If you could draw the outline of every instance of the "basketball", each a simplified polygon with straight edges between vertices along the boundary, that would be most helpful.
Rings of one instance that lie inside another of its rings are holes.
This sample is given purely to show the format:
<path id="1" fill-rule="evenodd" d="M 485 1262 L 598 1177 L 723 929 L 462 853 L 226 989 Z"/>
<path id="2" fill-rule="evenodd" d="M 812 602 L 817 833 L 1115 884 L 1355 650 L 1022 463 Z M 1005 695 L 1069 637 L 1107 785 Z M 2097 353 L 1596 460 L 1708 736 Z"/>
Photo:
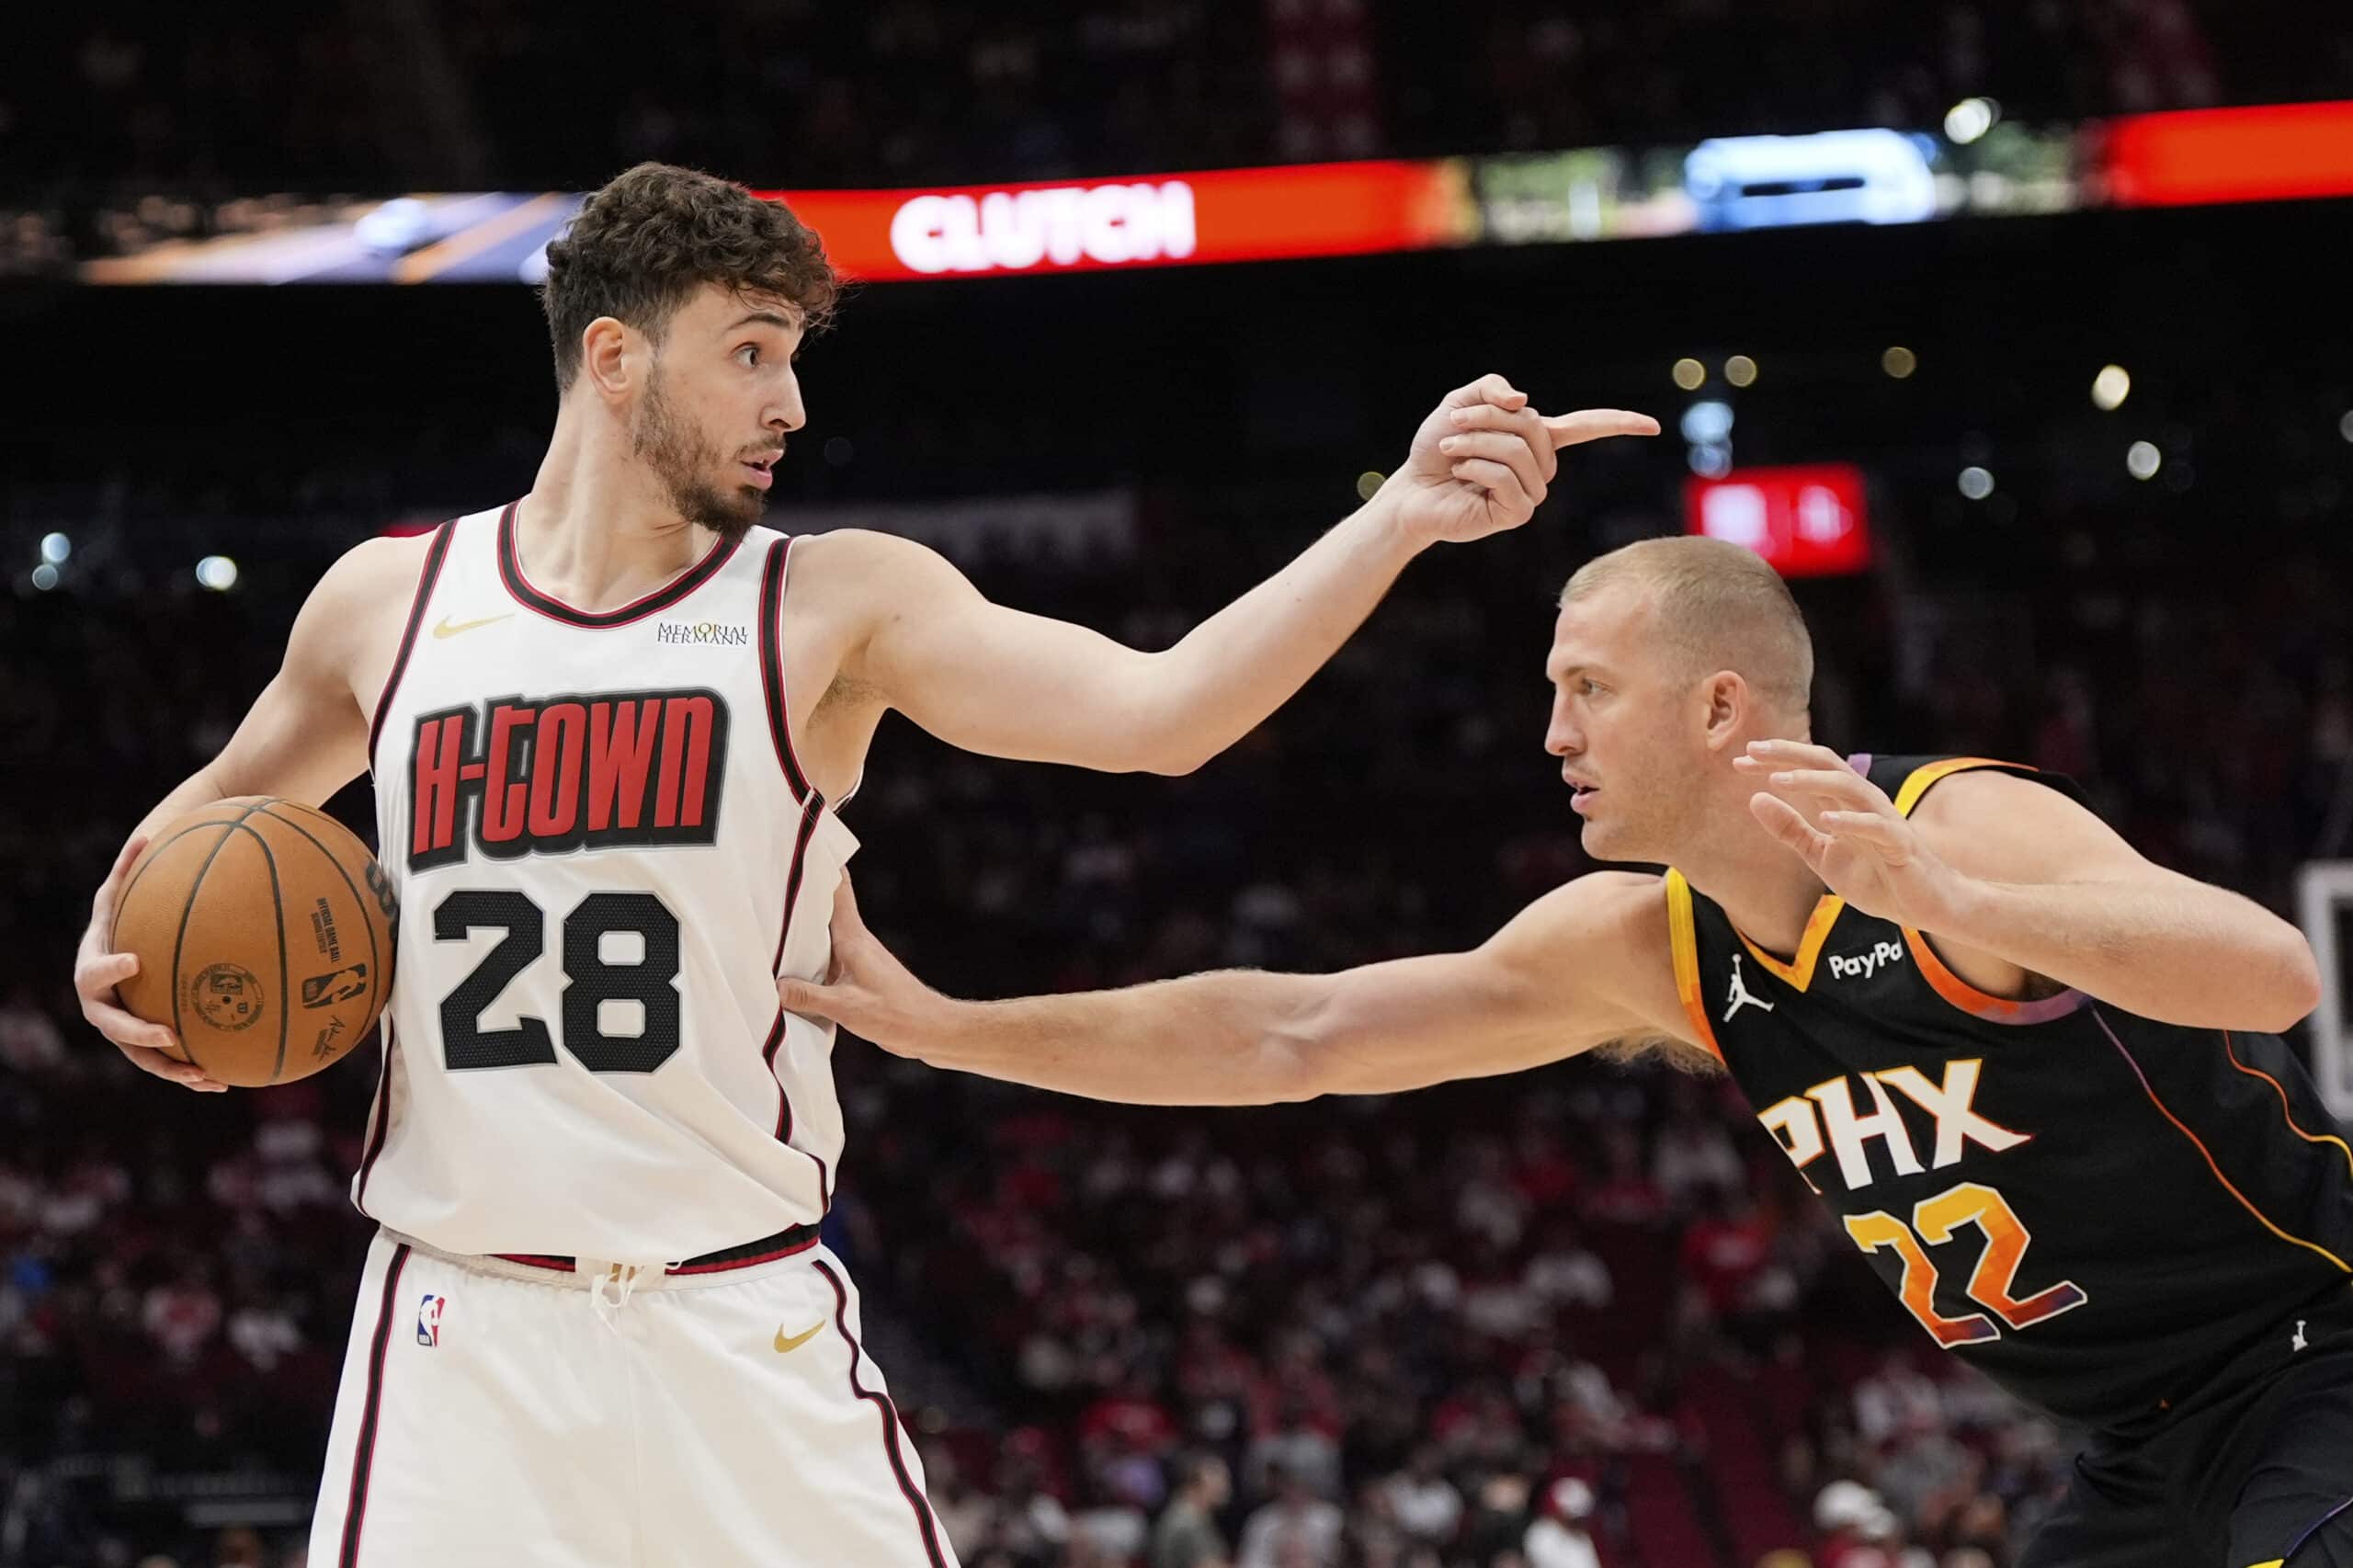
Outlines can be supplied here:
<path id="1" fill-rule="evenodd" d="M 374 1027 L 389 995 L 395 902 L 387 878 L 364 845 L 339 823 L 313 808 L 268 796 L 225 799 L 179 818 L 158 833 L 134 863 L 114 917 L 112 950 L 138 955 L 141 969 L 118 988 L 127 1010 L 173 1029 L 186 1057 L 213 1078 L 233 1086 L 256 1087 L 306 1077 L 342 1057 Z"/>

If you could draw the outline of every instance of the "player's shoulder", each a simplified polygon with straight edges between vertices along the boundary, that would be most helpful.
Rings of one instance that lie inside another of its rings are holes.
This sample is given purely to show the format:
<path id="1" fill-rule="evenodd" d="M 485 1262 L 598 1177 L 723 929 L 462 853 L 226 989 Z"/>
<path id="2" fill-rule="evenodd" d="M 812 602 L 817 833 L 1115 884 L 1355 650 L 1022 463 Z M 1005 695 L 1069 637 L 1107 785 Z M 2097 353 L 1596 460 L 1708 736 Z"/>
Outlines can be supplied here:
<path id="1" fill-rule="evenodd" d="M 2021 812 L 2039 819 L 2090 815 L 2061 781 L 2009 766 L 1965 766 L 1936 779 L 1935 784 L 1919 795 L 1909 814 L 1911 822 L 1932 837 L 1978 831 L 2001 821 L 2016 821 Z"/>
<path id="2" fill-rule="evenodd" d="M 1643 928 L 1654 915 L 1664 932 L 1665 877 L 1661 873 L 1612 869 L 1586 872 L 1563 886 L 1563 892 L 1574 890 L 1580 901 L 1598 917 L 1636 929 Z"/>
<path id="3" fill-rule="evenodd" d="M 1664 878 L 1656 873 L 1609 869 L 1586 873 L 1561 885 L 1532 903 L 1495 938 L 1503 953 L 1540 962 L 1558 962 L 1566 948 L 1619 961 L 1637 961 L 1653 955 L 1664 962 L 1672 961 L 1671 936 Z"/>
<path id="4" fill-rule="evenodd" d="M 918 540 L 876 530 L 842 528 L 794 539 L 787 590 L 792 606 L 822 606 L 828 617 L 865 626 L 914 608 L 942 605 L 975 592 L 958 569 L 938 551 Z"/>
<path id="5" fill-rule="evenodd" d="M 1673 924 L 1666 878 L 1659 873 L 1613 869 L 1590 872 L 1570 885 L 1586 887 L 1593 928 L 1622 969 L 1622 979 L 1646 1004 L 1658 999 L 1658 982 L 1671 982 L 1674 959 Z"/>
<path id="6" fill-rule="evenodd" d="M 412 537 L 378 536 L 355 544 L 330 565 L 311 590 L 295 627 L 297 642 L 315 646 L 327 642 L 338 642 L 359 633 L 378 618 L 406 609 L 414 596 L 435 537 L 429 533 Z"/>
<path id="7" fill-rule="evenodd" d="M 1573 890 L 1593 909 L 1621 918 L 1634 919 L 1648 911 L 1665 909 L 1665 877 L 1658 872 L 1609 869 L 1586 872 L 1563 885 L 1563 892 Z"/>
<path id="8" fill-rule="evenodd" d="M 285 658 L 287 667 L 311 676 L 345 673 L 368 661 L 368 650 L 382 640 L 397 640 L 399 622 L 412 605 L 433 540 L 431 533 L 414 537 L 376 537 L 357 543 L 335 560 L 310 590 L 289 634 Z"/>
<path id="9" fill-rule="evenodd" d="M 1482 953 L 1534 994 L 1574 999 L 1585 1009 L 1597 1003 L 1620 1022 L 1612 1035 L 1682 1038 L 1688 1034 L 1676 987 L 1674 946 L 1665 878 L 1658 873 L 1605 869 L 1576 877 L 1536 900 L 1488 943 Z"/>
<path id="10" fill-rule="evenodd" d="M 2087 804 L 2070 779 L 2025 768 L 1973 767 L 1941 778 L 1913 803 L 1908 818 L 1926 846 L 1962 875 L 1995 881 L 2046 880 L 2063 869 L 2077 876 L 2101 871 L 2136 872 L 2146 868 L 2144 859 Z"/>
<path id="11" fill-rule="evenodd" d="M 375 604 L 387 594 L 398 592 L 404 600 L 415 585 L 439 533 L 437 529 L 413 535 L 371 537 L 350 547 L 327 568 L 313 591 L 313 599 L 323 597 L 354 609 Z"/>
<path id="12" fill-rule="evenodd" d="M 846 528 L 796 537 L 792 542 L 794 572 L 821 572 L 833 575 L 878 577 L 915 565 L 944 561 L 936 551 L 917 540 L 879 530 Z"/>

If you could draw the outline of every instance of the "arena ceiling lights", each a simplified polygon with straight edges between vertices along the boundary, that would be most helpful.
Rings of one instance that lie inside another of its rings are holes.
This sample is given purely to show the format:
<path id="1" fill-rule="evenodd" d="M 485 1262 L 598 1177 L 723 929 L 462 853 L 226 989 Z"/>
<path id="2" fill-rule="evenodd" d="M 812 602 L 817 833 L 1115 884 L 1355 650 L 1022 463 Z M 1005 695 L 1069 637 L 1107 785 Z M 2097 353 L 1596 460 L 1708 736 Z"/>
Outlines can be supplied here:
<path id="1" fill-rule="evenodd" d="M 1691 146 L 1285 166 L 1027 184 L 888 190 L 774 190 L 824 237 L 828 253 L 847 274 L 877 283 L 1560 243 L 1838 223 L 1900 224 L 1958 218 L 2353 196 L 2353 101 L 2139 115 L 2052 131 L 2003 122 L 1971 141 L 1881 130 L 1713 139 Z M 539 281 L 546 245 L 578 208 L 578 195 L 544 192 L 409 196 L 369 201 L 255 198 L 205 211 L 154 197 L 109 229 L 126 238 L 120 254 L 44 264 L 5 255 L 12 226 L 0 222 L 0 272 L 63 275 L 97 283 Z"/>

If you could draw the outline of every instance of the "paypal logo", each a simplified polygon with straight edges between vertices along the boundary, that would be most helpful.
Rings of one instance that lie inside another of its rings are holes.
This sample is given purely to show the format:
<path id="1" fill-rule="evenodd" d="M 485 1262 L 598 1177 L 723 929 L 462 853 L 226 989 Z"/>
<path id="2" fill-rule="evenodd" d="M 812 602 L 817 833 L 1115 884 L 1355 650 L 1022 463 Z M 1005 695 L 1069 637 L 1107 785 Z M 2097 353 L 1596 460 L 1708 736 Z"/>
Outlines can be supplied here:
<path id="1" fill-rule="evenodd" d="M 1833 978 L 1870 977 L 1882 965 L 1903 961 L 1904 951 L 1900 941 L 1880 941 L 1869 951 L 1850 956 L 1830 955 L 1827 961 Z"/>

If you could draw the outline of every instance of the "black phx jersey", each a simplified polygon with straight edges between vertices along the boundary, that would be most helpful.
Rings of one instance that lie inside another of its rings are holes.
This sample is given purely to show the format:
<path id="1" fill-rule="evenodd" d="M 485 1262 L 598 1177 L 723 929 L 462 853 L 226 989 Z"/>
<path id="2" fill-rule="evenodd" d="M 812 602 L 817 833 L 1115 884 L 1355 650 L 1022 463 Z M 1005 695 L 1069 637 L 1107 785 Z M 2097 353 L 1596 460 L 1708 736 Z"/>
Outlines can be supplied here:
<path id="1" fill-rule="evenodd" d="M 1985 996 L 1949 971 L 1920 934 L 1823 898 L 1791 961 L 1771 957 L 1739 934 L 1722 909 L 1670 870 L 1667 881 L 1678 989 L 1698 1038 L 1714 1047 L 1764 1123 L 1927 1332 L 2024 1400 L 2063 1418 L 2098 1426 L 2124 1425 L 2186 1395 L 2238 1349 L 2307 1302 L 2344 1293 L 2353 1268 L 2353 1156 L 2300 1065 L 2278 1037 L 2163 1025 L 2074 992 L 2023 1003 Z M 1993 767 L 2074 792 L 2065 780 L 1981 758 L 1854 758 L 1907 815 L 1928 789 L 1955 772 Z"/>

